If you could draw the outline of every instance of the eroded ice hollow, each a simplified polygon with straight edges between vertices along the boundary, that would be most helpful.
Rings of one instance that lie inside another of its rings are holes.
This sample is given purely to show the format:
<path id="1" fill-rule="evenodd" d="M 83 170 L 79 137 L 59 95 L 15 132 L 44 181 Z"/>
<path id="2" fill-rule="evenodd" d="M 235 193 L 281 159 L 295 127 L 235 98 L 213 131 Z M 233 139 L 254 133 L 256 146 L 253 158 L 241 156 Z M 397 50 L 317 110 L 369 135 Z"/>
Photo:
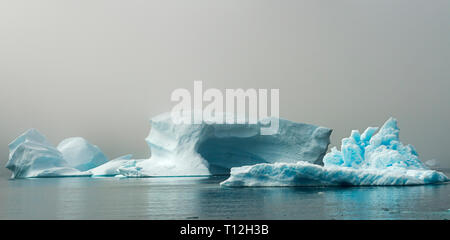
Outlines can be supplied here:
<path id="1" fill-rule="evenodd" d="M 161 176 L 196 176 L 229 174 L 231 168 L 247 165 L 252 165 L 260 163 L 289 162 L 293 163 L 300 160 L 312 163 L 321 164 L 330 142 L 329 138 L 332 130 L 328 128 L 285 120 L 279 118 L 279 130 L 277 134 L 269 135 L 260 135 L 261 128 L 265 126 L 260 122 L 256 124 L 206 124 L 207 120 L 200 124 L 175 124 L 170 113 L 165 113 L 155 117 L 151 121 L 152 129 L 146 140 L 150 148 L 152 155 L 150 159 L 144 160 L 119 169 L 120 174 L 130 177 Z"/>
<path id="2" fill-rule="evenodd" d="M 400 142 L 398 125 L 396 119 L 390 118 L 379 131 L 377 127 L 369 127 L 361 135 L 358 130 L 353 130 L 350 137 L 342 139 L 341 150 L 334 148 L 323 159 L 324 165 L 322 166 L 301 161 L 294 163 L 259 164 L 240 167 L 232 169 L 230 178 L 220 184 L 224 186 L 319 186 L 342 185 L 418 185 L 445 182 L 449 180 L 447 176 L 440 172 L 430 169 L 420 161 L 417 151 L 412 145 L 405 145 Z"/>

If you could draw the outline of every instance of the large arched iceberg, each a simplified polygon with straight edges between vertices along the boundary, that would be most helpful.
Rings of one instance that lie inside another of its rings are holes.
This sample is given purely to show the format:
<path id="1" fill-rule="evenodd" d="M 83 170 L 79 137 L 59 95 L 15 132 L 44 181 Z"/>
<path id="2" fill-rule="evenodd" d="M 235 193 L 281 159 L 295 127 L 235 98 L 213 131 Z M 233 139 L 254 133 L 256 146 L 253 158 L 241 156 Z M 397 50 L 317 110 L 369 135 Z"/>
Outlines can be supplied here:
<path id="1" fill-rule="evenodd" d="M 261 129 L 265 125 L 260 122 L 253 124 L 218 124 L 206 119 L 200 124 L 192 124 L 176 123 L 169 112 L 155 117 L 151 120 L 152 129 L 146 140 L 151 150 L 151 158 L 119 169 L 121 174 L 130 177 L 163 176 L 201 176 L 208 175 L 229 174 L 230 168 L 261 163 L 288 162 L 294 163 L 300 160 L 320 164 L 327 150 L 330 140 L 331 129 L 308 124 L 300 123 L 279 119 L 279 132 L 272 135 L 260 135 Z"/>

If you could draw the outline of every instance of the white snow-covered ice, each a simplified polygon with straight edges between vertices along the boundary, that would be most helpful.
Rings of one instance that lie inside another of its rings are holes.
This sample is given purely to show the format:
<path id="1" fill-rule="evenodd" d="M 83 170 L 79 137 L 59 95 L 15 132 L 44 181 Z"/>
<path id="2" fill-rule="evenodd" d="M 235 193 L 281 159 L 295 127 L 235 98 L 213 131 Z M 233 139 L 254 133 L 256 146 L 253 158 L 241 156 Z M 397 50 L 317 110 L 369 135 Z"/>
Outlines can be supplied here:
<path id="1" fill-rule="evenodd" d="M 285 163 L 261 164 L 232 168 L 230 178 L 220 184 L 224 186 L 317 186 L 340 185 L 414 185 L 444 182 L 450 180 L 443 173 L 430 169 L 419 160 L 417 152 L 412 145 L 403 145 L 399 138 L 399 130 L 396 119 L 390 118 L 377 133 L 378 128 L 370 127 L 361 135 L 358 130 L 353 130 L 350 137 L 342 139 L 341 152 L 334 147 L 323 159 L 324 166 L 300 161 L 296 163 Z"/>
<path id="2" fill-rule="evenodd" d="M 93 168 L 97 167 L 108 162 L 108 159 L 98 146 L 94 145 L 90 143 L 85 139 L 80 137 L 72 137 L 64 140 L 56 147 L 62 154 L 64 158 L 69 164 L 72 167 L 77 169 L 81 171 L 86 171 Z"/>
<path id="3" fill-rule="evenodd" d="M 9 144 L 9 159 L 6 165 L 6 168 L 12 171 L 12 178 L 52 177 L 88 176 L 91 174 L 83 172 L 71 167 L 60 152 L 48 142 L 45 136 L 34 129 L 30 129 Z"/>
<path id="4" fill-rule="evenodd" d="M 220 184 L 223 186 L 235 187 L 248 186 L 250 187 L 255 186 L 336 186 L 341 185 L 347 186 L 404 185 L 417 185 L 437 183 L 448 181 L 448 179 L 444 174 L 437 171 L 424 169 L 416 169 L 394 168 L 378 169 L 374 168 L 360 169 L 350 167 L 324 166 L 300 161 L 296 163 L 286 163 L 260 164 L 249 166 L 245 166 L 231 169 L 231 177 Z"/>
<path id="5" fill-rule="evenodd" d="M 146 140 L 151 150 L 152 157 L 120 169 L 121 174 L 130 177 L 163 176 L 198 176 L 222 174 L 228 174 L 232 167 L 236 167 L 261 163 L 288 162 L 296 162 L 300 160 L 315 163 L 321 163 L 328 147 L 331 129 L 308 124 L 300 123 L 279 119 L 279 130 L 277 134 L 271 135 L 261 135 L 260 131 L 264 125 L 260 122 L 256 124 L 220 124 L 212 123 L 206 119 L 200 124 L 192 124 L 176 123 L 169 112 L 155 117 L 151 120 L 152 129 Z"/>
<path id="6" fill-rule="evenodd" d="M 95 168 L 89 170 L 89 172 L 91 172 L 93 177 L 104 176 L 114 176 L 119 174 L 119 173 L 118 169 L 124 166 L 131 161 L 135 161 L 131 159 L 133 158 L 132 154 L 128 154 L 109 161 Z"/>
<path id="7" fill-rule="evenodd" d="M 414 185 L 444 182 L 450 180 L 444 174 L 431 169 L 425 164 L 421 162 L 414 147 L 400 143 L 397 120 L 391 118 L 379 129 L 371 126 L 361 134 L 358 130 L 353 130 L 350 137 L 342 139 L 341 149 L 334 148 L 326 155 L 331 129 L 279 119 L 279 132 L 273 135 L 260 135 L 263 123 L 251 124 L 175 124 L 169 112 L 151 119 L 152 129 L 146 140 L 151 150 L 152 156 L 148 159 L 132 159 L 131 154 L 109 161 L 100 149 L 83 138 L 70 138 L 63 141 L 56 148 L 40 133 L 34 129 L 30 129 L 9 144 L 10 155 L 6 167 L 13 172 L 12 178 L 90 176 L 142 177 L 157 176 L 202 176 L 231 173 L 230 177 L 220 185 L 225 186 L 319 186 L 342 185 Z"/>
<path id="8" fill-rule="evenodd" d="M 118 169 L 123 166 L 127 166 L 128 161 L 136 161 L 131 159 L 133 155 L 126 155 L 110 161 L 97 146 L 91 144 L 86 140 L 80 137 L 70 138 L 63 140 L 56 149 L 46 138 L 46 137 L 35 129 L 30 129 L 9 144 L 10 155 L 6 167 L 12 171 L 12 178 L 31 178 L 56 177 L 103 176 L 114 176 L 119 173 Z"/>

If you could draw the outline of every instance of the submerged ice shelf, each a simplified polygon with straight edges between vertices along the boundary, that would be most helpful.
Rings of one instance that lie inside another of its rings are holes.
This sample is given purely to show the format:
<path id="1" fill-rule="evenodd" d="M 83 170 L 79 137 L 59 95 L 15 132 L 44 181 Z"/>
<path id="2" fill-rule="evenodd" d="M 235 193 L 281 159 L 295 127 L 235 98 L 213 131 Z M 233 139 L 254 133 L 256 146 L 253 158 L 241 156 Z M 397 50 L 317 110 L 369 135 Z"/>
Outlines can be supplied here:
<path id="1" fill-rule="evenodd" d="M 222 186 L 235 187 L 239 187 L 246 186 L 250 187 L 261 186 L 377 186 L 400 185 L 418 185 L 438 183 L 448 181 L 448 178 L 442 173 L 434 170 L 424 169 L 389 168 L 381 169 L 370 168 L 364 169 L 358 169 L 350 167 L 328 166 L 322 166 L 301 161 L 294 163 L 259 164 L 250 166 L 246 166 L 232 169 L 230 178 L 221 183 Z"/>
<path id="2" fill-rule="evenodd" d="M 342 185 L 414 185 L 444 182 L 449 180 L 444 174 L 430 169 L 421 162 L 415 149 L 410 145 L 403 145 L 399 139 L 399 130 L 396 119 L 390 118 L 377 133 L 378 128 L 370 127 L 361 135 L 358 130 L 353 130 L 350 137 L 342 139 L 341 152 L 334 148 L 323 159 L 323 166 L 300 161 L 296 163 L 259 164 L 251 166 L 245 166 L 232 169 L 230 178 L 220 184 L 224 186 L 319 186 Z"/>

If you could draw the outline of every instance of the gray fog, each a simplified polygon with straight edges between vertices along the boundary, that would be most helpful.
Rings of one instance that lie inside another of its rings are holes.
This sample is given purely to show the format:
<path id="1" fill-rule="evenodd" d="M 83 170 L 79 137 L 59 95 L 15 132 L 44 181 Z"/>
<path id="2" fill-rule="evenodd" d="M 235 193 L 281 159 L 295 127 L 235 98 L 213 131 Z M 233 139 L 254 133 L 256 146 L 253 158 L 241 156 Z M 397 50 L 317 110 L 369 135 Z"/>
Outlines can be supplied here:
<path id="1" fill-rule="evenodd" d="M 8 157 L 8 143 L 30 127 L 37 128 L 55 144 L 67 137 L 82 136 L 98 146 L 111 158 L 132 152 L 139 159 L 150 155 L 144 139 L 150 130 L 149 118 L 169 110 L 176 104 L 170 101 L 170 95 L 175 88 L 193 89 L 194 80 L 202 80 L 205 88 L 280 88 L 280 117 L 296 121 L 316 124 L 333 128 L 332 145 L 339 145 L 341 138 L 349 135 L 352 129 L 364 130 L 368 126 L 379 126 L 392 115 L 399 120 L 402 141 L 416 147 L 423 161 L 435 158 L 441 166 L 450 167 L 449 139 L 450 105 L 450 1 L 386 0 L 360 1 L 240 0 L 213 1 L 207 0 L 130 0 L 126 1 L 108 0 L 42 0 L 38 1 L 1 0 L 0 7 L 0 173 L 5 178 L 9 173 L 4 167 Z"/>

